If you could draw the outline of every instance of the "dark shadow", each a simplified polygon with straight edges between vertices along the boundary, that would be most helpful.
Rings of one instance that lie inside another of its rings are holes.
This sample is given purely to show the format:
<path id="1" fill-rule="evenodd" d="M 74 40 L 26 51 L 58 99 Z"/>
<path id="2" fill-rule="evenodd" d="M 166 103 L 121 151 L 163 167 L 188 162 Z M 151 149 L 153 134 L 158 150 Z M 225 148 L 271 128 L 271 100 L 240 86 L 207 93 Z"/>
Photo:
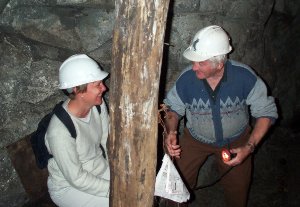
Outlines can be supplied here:
<path id="1" fill-rule="evenodd" d="M 56 205 L 52 202 L 48 192 L 47 184 L 48 172 L 46 168 L 40 169 L 37 167 L 34 154 L 32 150 L 30 141 L 31 133 L 18 141 L 7 146 L 7 151 L 14 167 L 19 177 L 27 195 L 30 201 L 23 207 L 32 207 L 36 206 L 43 207 L 56 207 Z"/>
<path id="2" fill-rule="evenodd" d="M 164 44 L 161 71 L 158 100 L 158 108 L 163 102 L 163 100 L 165 96 L 167 73 L 167 72 L 169 60 L 168 57 L 170 44 Z M 157 173 L 162 163 L 162 159 L 164 154 L 163 145 L 163 129 L 160 125 L 158 128 L 157 150 Z M 173 15 L 174 1 L 170 1 L 167 19 L 166 22 L 166 27 L 165 34 L 164 43 L 169 43 L 170 41 L 170 37 L 172 26 Z"/>

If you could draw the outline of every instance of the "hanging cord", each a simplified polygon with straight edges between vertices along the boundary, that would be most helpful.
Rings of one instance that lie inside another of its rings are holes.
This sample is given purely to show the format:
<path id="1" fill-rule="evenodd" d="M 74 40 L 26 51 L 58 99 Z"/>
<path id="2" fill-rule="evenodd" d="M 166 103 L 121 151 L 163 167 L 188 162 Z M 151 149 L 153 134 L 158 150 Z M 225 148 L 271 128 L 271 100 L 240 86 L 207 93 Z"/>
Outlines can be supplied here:
<path id="1" fill-rule="evenodd" d="M 165 137 L 167 135 L 167 131 L 165 123 L 164 124 L 163 118 L 165 118 L 167 117 L 167 111 L 169 110 L 167 106 L 164 104 L 160 104 L 160 108 L 161 107 L 158 111 L 158 123 L 162 126 L 163 130 L 163 148 L 166 153 L 165 145 L 165 141 L 164 143 Z M 201 185 L 194 188 L 193 189 L 194 191 L 202 189 L 213 186 L 214 185 L 220 181 L 223 177 L 233 169 L 233 167 L 230 167 L 229 169 L 225 171 L 222 175 L 217 178 L 217 179 L 210 183 L 205 185 Z M 228 150 L 230 150 L 230 146 L 229 141 L 227 145 Z M 162 119 L 162 117 L 161 113 L 165 114 L 164 115 Z M 173 157 L 171 157 L 171 158 L 173 162 Z"/>
<path id="2" fill-rule="evenodd" d="M 168 108 L 165 104 L 160 104 L 160 108 L 161 107 L 158 111 L 158 123 L 162 126 L 163 130 L 163 134 L 162 132 L 163 138 L 163 147 L 165 154 L 167 151 L 165 147 L 165 136 L 167 135 L 167 131 L 166 126 L 163 120 L 163 119 L 167 118 L 167 113 L 169 109 Z M 162 114 L 160 113 L 163 113 L 163 117 L 162 119 Z M 173 157 L 171 157 L 171 158 L 173 162 Z"/>
<path id="3" fill-rule="evenodd" d="M 160 108 L 161 107 L 158 111 L 158 122 L 163 128 L 163 137 L 167 132 L 166 126 L 163 120 L 165 117 L 166 119 L 167 115 L 168 107 L 164 104 L 160 104 Z M 164 115 L 162 119 L 162 117 L 161 114 L 163 111 Z"/>
<path id="4" fill-rule="evenodd" d="M 163 136 L 163 149 L 166 154 L 168 152 L 165 145 L 165 139 L 167 135 L 167 129 L 164 121 L 163 121 L 168 115 L 167 113 L 169 109 L 165 104 L 160 104 L 160 109 L 158 111 L 158 123 L 162 126 L 163 130 L 162 134 Z M 156 197 L 155 202 L 156 202 L 158 206 L 163 207 L 167 207 L 170 201 L 171 200 L 169 200 L 165 198 L 161 198 L 157 199 Z M 177 203 L 177 207 L 180 207 L 180 203 Z M 171 155 L 170 157 L 173 162 L 173 158 Z"/>

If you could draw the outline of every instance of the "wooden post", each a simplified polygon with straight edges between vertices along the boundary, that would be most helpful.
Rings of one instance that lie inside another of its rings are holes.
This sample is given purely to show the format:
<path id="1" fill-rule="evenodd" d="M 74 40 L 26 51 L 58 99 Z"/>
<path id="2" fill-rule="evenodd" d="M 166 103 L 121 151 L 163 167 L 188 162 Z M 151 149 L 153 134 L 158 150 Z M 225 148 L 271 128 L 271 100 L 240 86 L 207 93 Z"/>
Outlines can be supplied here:
<path id="1" fill-rule="evenodd" d="M 157 147 L 158 111 L 158 94 L 159 84 L 166 20 L 169 4 L 169 0 L 116 0 L 115 5 L 116 18 L 113 37 L 112 62 L 109 97 L 111 124 L 111 128 L 109 144 L 109 148 L 111 171 L 111 176 L 110 207 L 152 207 L 156 172 Z"/>

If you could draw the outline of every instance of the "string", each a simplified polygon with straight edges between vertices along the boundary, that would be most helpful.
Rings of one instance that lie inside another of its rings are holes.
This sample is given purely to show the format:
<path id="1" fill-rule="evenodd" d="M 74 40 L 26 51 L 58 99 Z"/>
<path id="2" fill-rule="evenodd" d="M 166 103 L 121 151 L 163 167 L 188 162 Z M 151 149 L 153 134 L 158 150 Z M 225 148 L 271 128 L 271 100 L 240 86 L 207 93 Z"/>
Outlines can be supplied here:
<path id="1" fill-rule="evenodd" d="M 165 143 L 165 139 L 167 134 L 167 129 L 164 121 L 163 120 L 167 118 L 168 114 L 167 111 L 168 113 L 169 108 L 164 104 L 160 104 L 160 109 L 158 111 L 158 123 L 162 126 L 163 130 L 163 134 L 162 132 L 163 138 L 163 148 L 165 153 L 168 154 L 166 149 Z M 172 161 L 173 161 L 173 156 L 170 156 Z M 163 113 L 163 117 L 162 115 Z"/>

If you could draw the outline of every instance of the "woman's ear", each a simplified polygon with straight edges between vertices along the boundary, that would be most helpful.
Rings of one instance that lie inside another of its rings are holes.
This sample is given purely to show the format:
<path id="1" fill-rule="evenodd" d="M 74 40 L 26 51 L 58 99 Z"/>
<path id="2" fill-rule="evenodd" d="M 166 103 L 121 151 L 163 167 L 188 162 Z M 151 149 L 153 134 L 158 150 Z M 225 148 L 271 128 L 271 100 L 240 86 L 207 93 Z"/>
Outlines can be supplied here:
<path id="1" fill-rule="evenodd" d="M 70 88 L 66 89 L 66 90 L 70 95 L 73 91 L 73 88 Z"/>
<path id="2" fill-rule="evenodd" d="M 78 87 L 73 87 L 73 94 L 76 96 L 80 96 L 80 98 L 83 98 L 84 97 L 84 93 L 80 91 Z"/>
<path id="3" fill-rule="evenodd" d="M 73 93 L 76 94 L 78 93 L 78 88 L 77 87 L 73 87 L 72 90 Z"/>

